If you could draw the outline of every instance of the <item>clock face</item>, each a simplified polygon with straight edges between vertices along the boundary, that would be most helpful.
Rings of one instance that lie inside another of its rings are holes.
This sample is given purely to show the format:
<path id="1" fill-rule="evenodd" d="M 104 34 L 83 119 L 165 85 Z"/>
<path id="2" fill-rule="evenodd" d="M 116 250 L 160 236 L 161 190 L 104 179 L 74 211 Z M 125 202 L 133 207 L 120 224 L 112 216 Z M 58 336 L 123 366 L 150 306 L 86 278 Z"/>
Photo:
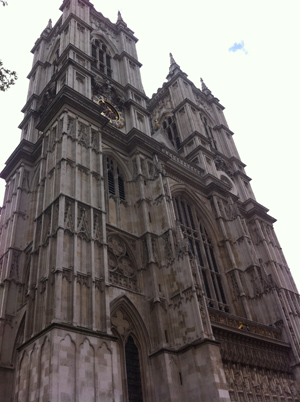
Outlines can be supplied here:
<path id="1" fill-rule="evenodd" d="M 100 112 L 101 114 L 109 119 L 111 125 L 115 126 L 113 127 L 121 128 L 125 125 L 125 121 L 123 113 L 121 111 L 118 107 L 119 106 L 114 105 L 108 100 L 103 96 L 99 95 L 95 95 L 91 98 L 98 106 L 99 104 Z"/>

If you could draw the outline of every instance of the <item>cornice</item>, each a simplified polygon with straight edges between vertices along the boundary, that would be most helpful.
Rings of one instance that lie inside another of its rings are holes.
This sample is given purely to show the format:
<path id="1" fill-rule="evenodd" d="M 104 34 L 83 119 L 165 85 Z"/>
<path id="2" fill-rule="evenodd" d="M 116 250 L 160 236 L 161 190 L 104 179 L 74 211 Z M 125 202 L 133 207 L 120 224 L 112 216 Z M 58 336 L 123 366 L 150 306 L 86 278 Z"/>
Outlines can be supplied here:
<path id="1" fill-rule="evenodd" d="M 248 200 L 244 201 L 241 205 L 244 211 L 244 216 L 248 218 L 249 219 L 251 219 L 255 217 L 259 217 L 263 219 L 272 224 L 276 222 L 276 219 L 269 215 L 268 214 L 269 209 L 268 209 L 254 200 L 250 198 Z"/>
<path id="2" fill-rule="evenodd" d="M 34 73 L 35 73 L 39 66 L 43 68 L 47 68 L 46 67 L 51 65 L 48 61 L 44 62 L 43 62 L 40 60 L 38 60 L 33 66 L 26 78 L 30 79 Z"/>
<path id="3" fill-rule="evenodd" d="M 132 62 L 139 67 L 142 67 L 142 64 L 136 59 L 131 55 L 125 51 L 123 51 L 119 54 L 116 54 L 114 57 L 114 59 L 120 60 L 126 57 L 127 58 Z"/>
<path id="4" fill-rule="evenodd" d="M 113 335 L 108 334 L 105 332 L 95 331 L 88 328 L 82 327 L 76 327 L 70 324 L 69 324 L 62 322 L 53 322 L 47 327 L 42 330 L 28 340 L 23 343 L 18 349 L 19 351 L 25 348 L 32 343 L 42 336 L 46 335 L 49 332 L 56 329 L 60 329 L 71 332 L 76 333 L 82 334 L 116 342 L 117 338 Z"/>
<path id="5" fill-rule="evenodd" d="M 146 94 L 140 91 L 140 90 L 128 83 L 124 86 L 126 87 L 123 87 L 125 91 L 129 91 L 129 90 L 133 91 L 137 94 L 147 102 L 148 102 L 149 99 Z"/>
<path id="6" fill-rule="evenodd" d="M 190 349 L 194 349 L 199 348 L 208 344 L 210 345 L 214 345 L 219 347 L 220 343 L 218 341 L 208 338 L 204 338 L 202 339 L 197 339 L 190 343 L 181 347 L 177 348 L 167 347 L 163 347 L 156 350 L 149 354 L 149 358 L 153 358 L 163 353 L 176 355 L 174 354 L 181 354 L 186 352 L 190 350 Z"/>
<path id="7" fill-rule="evenodd" d="M 39 98 L 40 97 L 36 94 L 32 94 L 28 100 L 27 101 L 23 108 L 22 107 L 21 112 L 25 113 L 27 109 L 28 109 L 30 104 L 35 100 L 38 100 Z"/>
<path id="8" fill-rule="evenodd" d="M 190 105 L 199 111 L 203 109 L 202 108 L 198 106 L 198 105 L 188 98 L 184 98 L 173 110 L 173 113 L 177 113 L 185 104 L 189 104 Z"/>
<path id="9" fill-rule="evenodd" d="M 181 142 L 181 145 L 184 146 L 188 143 L 194 138 L 197 137 L 201 138 L 201 140 L 203 140 L 208 144 L 210 143 L 207 137 L 200 133 L 199 131 L 195 130 L 186 138 Z M 191 152 L 193 152 L 192 150 Z"/>
<path id="10" fill-rule="evenodd" d="M 23 139 L 11 155 L 6 162 L 6 167 L 0 172 L 0 177 L 6 180 L 16 167 L 18 165 L 23 161 L 33 165 L 37 161 L 40 156 L 42 143 L 42 139 L 41 136 L 35 144 Z"/>
<path id="11" fill-rule="evenodd" d="M 219 124 L 221 125 L 215 125 L 213 128 L 213 130 L 218 131 L 223 129 L 224 130 L 229 134 L 233 136 L 234 134 L 235 133 L 231 131 L 228 127 L 223 124 Z"/>
<path id="12" fill-rule="evenodd" d="M 64 85 L 55 97 L 50 103 L 47 107 L 43 113 L 36 127 L 39 130 L 43 132 L 47 127 L 60 109 L 66 108 L 69 106 L 73 108 L 78 114 L 82 113 L 84 115 L 89 117 L 94 120 L 95 124 L 100 124 L 101 127 L 105 126 L 110 120 L 99 113 L 99 109 L 94 102 L 68 86 Z"/>
<path id="13" fill-rule="evenodd" d="M 129 107 L 132 106 L 136 109 L 138 110 L 145 115 L 150 116 L 151 113 L 144 107 L 132 99 L 130 98 L 125 102 L 125 106 Z"/>

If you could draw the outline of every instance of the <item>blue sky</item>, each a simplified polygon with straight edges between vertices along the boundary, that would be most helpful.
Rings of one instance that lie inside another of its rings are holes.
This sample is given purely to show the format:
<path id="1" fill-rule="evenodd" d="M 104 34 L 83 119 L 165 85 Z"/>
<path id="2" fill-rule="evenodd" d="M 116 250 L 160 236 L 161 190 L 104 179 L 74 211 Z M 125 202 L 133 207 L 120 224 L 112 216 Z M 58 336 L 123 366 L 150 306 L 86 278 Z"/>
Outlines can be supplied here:
<path id="1" fill-rule="evenodd" d="M 231 46 L 228 50 L 231 52 L 243 51 L 246 55 L 248 53 L 246 49 L 245 50 L 245 45 L 243 40 L 240 42 L 239 43 L 235 42 L 233 46 Z"/>

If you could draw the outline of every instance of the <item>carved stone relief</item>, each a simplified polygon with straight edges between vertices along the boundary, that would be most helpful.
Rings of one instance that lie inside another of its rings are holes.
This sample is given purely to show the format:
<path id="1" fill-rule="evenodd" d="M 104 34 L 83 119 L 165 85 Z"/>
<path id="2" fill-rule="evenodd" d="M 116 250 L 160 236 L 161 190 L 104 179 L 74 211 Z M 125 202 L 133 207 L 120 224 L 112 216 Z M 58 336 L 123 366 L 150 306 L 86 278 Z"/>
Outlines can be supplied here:
<path id="1" fill-rule="evenodd" d="M 132 327 L 132 325 L 130 321 L 121 310 L 117 310 L 111 317 L 111 322 L 113 327 L 117 330 L 120 335 L 125 337 Z"/>
<path id="2" fill-rule="evenodd" d="M 69 116 L 68 116 L 67 133 L 67 135 L 73 139 L 74 141 L 76 134 L 76 120 L 73 118 Z"/>
<path id="3" fill-rule="evenodd" d="M 214 160 L 216 168 L 220 171 L 220 170 L 225 172 L 228 176 L 233 177 L 234 172 L 229 163 L 228 163 L 223 159 L 219 156 L 216 156 L 216 157 Z"/>
<path id="4" fill-rule="evenodd" d="M 224 370 L 231 400 L 237 402 L 251 401 L 255 402 L 264 401 L 282 402 L 291 401 L 299 401 L 300 394 L 296 384 L 290 373 L 273 370 L 264 369 L 232 362 L 230 361 L 224 361 Z"/>
<path id="5" fill-rule="evenodd" d="M 228 220 L 232 220 L 236 219 L 236 218 L 238 214 L 238 209 L 237 205 L 233 202 L 231 198 L 225 203 L 224 202 L 224 207 L 226 215 Z"/>
<path id="6" fill-rule="evenodd" d="M 71 234 L 75 233 L 74 232 L 74 202 L 68 199 L 66 199 L 65 202 L 65 208 L 64 221 L 65 231 L 67 231 Z"/>
<path id="7" fill-rule="evenodd" d="M 87 148 L 89 145 L 89 130 L 88 126 L 84 125 L 83 123 L 79 122 L 78 125 L 78 143 L 79 143 L 85 147 Z"/>
<path id="8" fill-rule="evenodd" d="M 93 231 L 93 235 L 95 242 L 99 244 L 103 244 L 102 225 L 101 215 L 98 213 L 94 211 L 94 219 L 93 226 L 94 224 Z"/>
<path id="9" fill-rule="evenodd" d="M 87 241 L 91 240 L 90 239 L 90 210 L 85 207 L 84 206 L 79 204 L 78 206 L 77 231 L 78 236 Z"/>

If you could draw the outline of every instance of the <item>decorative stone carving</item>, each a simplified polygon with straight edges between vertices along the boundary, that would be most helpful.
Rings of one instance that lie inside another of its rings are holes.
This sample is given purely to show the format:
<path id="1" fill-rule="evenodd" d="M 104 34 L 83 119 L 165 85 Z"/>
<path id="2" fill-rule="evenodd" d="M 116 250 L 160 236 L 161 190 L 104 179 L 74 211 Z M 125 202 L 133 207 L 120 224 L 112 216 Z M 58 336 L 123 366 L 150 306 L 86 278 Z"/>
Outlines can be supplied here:
<path id="1" fill-rule="evenodd" d="M 77 228 L 77 232 L 78 236 L 87 241 L 91 240 L 90 239 L 90 227 L 88 214 L 89 212 L 86 207 L 82 206 L 83 205 L 78 205 L 78 213 Z"/>
<path id="2" fill-rule="evenodd" d="M 99 290 L 101 292 L 105 291 L 104 290 L 104 279 L 102 276 L 99 278 L 95 278 L 95 288 Z"/>
<path id="3" fill-rule="evenodd" d="M 224 207 L 226 214 L 228 220 L 232 220 L 236 219 L 236 218 L 238 214 L 238 210 L 237 205 L 233 202 L 231 198 L 230 197 L 228 201 L 224 206 Z"/>
<path id="4" fill-rule="evenodd" d="M 42 241 L 44 248 L 48 243 L 49 237 L 51 234 L 51 208 L 49 208 L 44 214 L 43 225 L 43 230 Z"/>
<path id="5" fill-rule="evenodd" d="M 92 32 L 92 36 L 100 35 L 104 34 L 104 36 L 108 35 L 107 36 L 115 41 L 117 41 L 114 32 L 102 21 L 101 21 L 93 16 L 91 16 L 91 26 L 96 30 Z M 97 33 L 97 30 L 101 32 Z"/>
<path id="6" fill-rule="evenodd" d="M 64 221 L 65 231 L 67 231 L 71 234 L 75 233 L 74 232 L 74 223 L 73 219 L 74 213 L 74 202 L 69 201 L 71 200 L 66 199 L 65 204 L 65 210 Z"/>
<path id="7" fill-rule="evenodd" d="M 121 310 L 117 310 L 111 317 L 111 322 L 113 327 L 115 327 L 119 334 L 125 336 L 129 331 L 132 325 L 128 319 Z"/>
<path id="8" fill-rule="evenodd" d="M 78 125 L 78 143 L 82 145 L 87 148 L 88 148 L 89 144 L 89 138 L 88 133 L 89 135 L 89 130 L 88 126 L 84 125 L 83 123 L 79 122 Z"/>
<path id="9" fill-rule="evenodd" d="M 216 168 L 220 171 L 220 170 L 225 172 L 228 176 L 233 177 L 234 172 L 229 163 L 228 163 L 218 155 L 217 155 L 214 160 Z"/>
<path id="10" fill-rule="evenodd" d="M 67 135 L 73 139 L 73 140 L 75 139 L 76 131 L 76 120 L 73 118 L 69 116 L 68 116 L 67 133 Z"/>
<path id="11" fill-rule="evenodd" d="M 171 265 L 174 260 L 174 257 L 172 247 L 170 240 L 170 233 L 168 230 L 162 237 L 164 241 L 165 258 L 166 260 L 167 266 Z"/>
<path id="12" fill-rule="evenodd" d="M 267 370 L 253 366 L 244 365 L 230 361 L 223 361 L 225 375 L 230 394 L 231 400 L 236 402 L 253 401 L 299 401 L 298 397 L 299 393 L 294 381 L 289 373 L 272 370 Z"/>
<path id="13" fill-rule="evenodd" d="M 102 225 L 101 215 L 98 213 L 94 211 L 94 220 L 93 225 L 94 223 L 93 231 L 93 235 L 95 242 L 99 244 L 103 244 Z"/>
<path id="14" fill-rule="evenodd" d="M 90 275 L 87 275 L 83 273 L 77 272 L 77 282 L 80 286 L 84 286 L 88 288 L 90 287 Z"/>
<path id="15" fill-rule="evenodd" d="M 29 176 L 30 172 L 28 170 L 24 170 L 22 184 L 22 190 L 27 191 L 25 192 L 29 192 L 30 188 L 29 180 Z"/>
<path id="16" fill-rule="evenodd" d="M 99 151 L 99 135 L 100 135 L 98 131 L 92 129 L 91 136 L 91 143 L 92 147 L 95 151 Z"/>
<path id="17" fill-rule="evenodd" d="M 64 279 L 68 281 L 70 283 L 72 283 L 73 269 L 73 267 L 69 267 L 71 268 L 63 268 L 62 271 L 62 279 Z"/>
<path id="18" fill-rule="evenodd" d="M 108 263 L 110 274 L 110 282 L 113 284 L 134 290 L 137 290 L 137 278 L 135 265 L 129 255 L 127 251 L 126 245 L 122 239 L 118 235 L 113 234 L 108 237 Z"/>
<path id="19" fill-rule="evenodd" d="M 18 280 L 19 278 L 19 260 L 21 253 L 22 252 L 14 250 L 12 254 L 12 259 L 10 268 L 10 272 L 9 276 L 11 279 L 15 279 Z"/>

